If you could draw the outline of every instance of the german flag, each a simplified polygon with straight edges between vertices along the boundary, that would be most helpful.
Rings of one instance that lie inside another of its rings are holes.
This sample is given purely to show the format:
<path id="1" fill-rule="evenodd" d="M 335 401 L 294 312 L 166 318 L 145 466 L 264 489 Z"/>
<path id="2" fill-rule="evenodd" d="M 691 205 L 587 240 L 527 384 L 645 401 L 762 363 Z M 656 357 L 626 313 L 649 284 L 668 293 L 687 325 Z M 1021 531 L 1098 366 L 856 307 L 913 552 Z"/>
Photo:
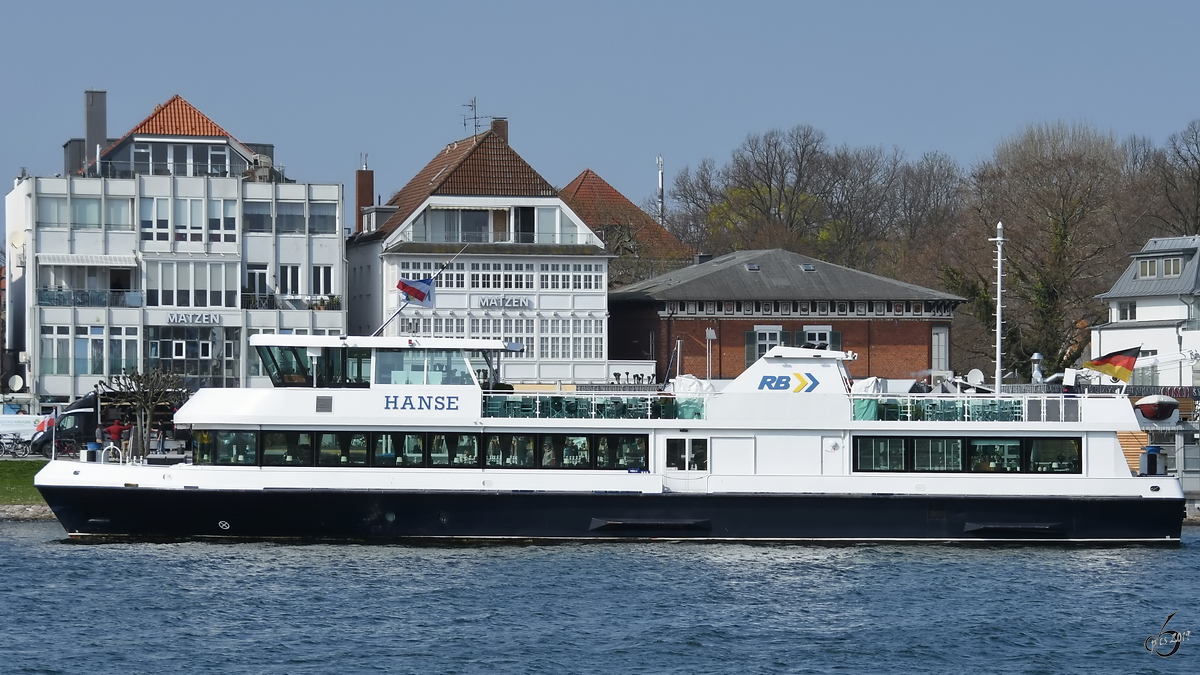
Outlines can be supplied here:
<path id="1" fill-rule="evenodd" d="M 1100 358 L 1083 363 L 1083 368 L 1090 369 L 1107 374 L 1114 378 L 1127 383 L 1130 381 L 1134 367 L 1140 352 L 1140 346 L 1106 354 Z"/>

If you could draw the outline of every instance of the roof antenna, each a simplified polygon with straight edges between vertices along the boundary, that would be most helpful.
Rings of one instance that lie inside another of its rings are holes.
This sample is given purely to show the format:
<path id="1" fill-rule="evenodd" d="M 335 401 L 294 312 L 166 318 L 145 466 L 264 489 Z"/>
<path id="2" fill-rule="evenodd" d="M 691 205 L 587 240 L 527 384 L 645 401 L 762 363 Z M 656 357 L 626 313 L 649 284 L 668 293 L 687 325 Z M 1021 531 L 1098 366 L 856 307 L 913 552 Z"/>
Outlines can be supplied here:
<path id="1" fill-rule="evenodd" d="M 477 97 L 472 97 L 471 101 L 466 104 L 462 104 L 462 107 L 466 107 L 470 109 L 471 115 L 462 114 L 463 122 L 465 128 L 469 128 L 468 120 L 472 121 L 474 129 L 473 134 L 473 141 L 479 134 L 481 120 L 489 120 L 494 118 L 491 116 L 479 116 L 477 108 Z"/>
<path id="2" fill-rule="evenodd" d="M 657 158 L 658 176 L 658 189 L 657 194 L 659 217 L 659 224 L 665 226 L 665 212 L 664 189 L 664 163 L 663 158 L 660 154 Z"/>

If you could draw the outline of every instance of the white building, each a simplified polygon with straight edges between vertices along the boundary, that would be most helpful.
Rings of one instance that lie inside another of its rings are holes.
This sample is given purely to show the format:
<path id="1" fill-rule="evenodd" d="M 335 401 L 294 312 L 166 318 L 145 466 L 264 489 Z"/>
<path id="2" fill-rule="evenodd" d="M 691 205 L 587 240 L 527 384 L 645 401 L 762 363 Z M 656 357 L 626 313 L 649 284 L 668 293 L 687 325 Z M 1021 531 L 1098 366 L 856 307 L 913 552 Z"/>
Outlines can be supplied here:
<path id="1" fill-rule="evenodd" d="M 187 388 L 270 385 L 257 359 L 247 351 L 247 336 L 260 332 L 339 334 L 345 333 L 342 186 L 300 184 L 285 179 L 282 168 L 272 165 L 273 146 L 243 144 L 177 95 L 119 139 L 106 139 L 105 92 L 87 92 L 87 137 L 65 143 L 65 171 L 60 177 L 19 177 L 6 198 L 8 309 L 7 347 L 31 392 L 47 401 L 68 401 L 91 390 L 97 382 L 120 372 L 161 368 L 183 375 Z"/>
<path id="2" fill-rule="evenodd" d="M 347 244 L 350 333 L 369 336 L 405 303 L 397 287 L 398 279 L 420 279 L 438 275 L 433 308 L 410 305 L 384 327 L 384 335 L 496 338 L 525 344 L 525 353 L 501 363 L 501 375 L 506 382 L 602 383 L 610 379 L 606 339 L 608 254 L 602 241 L 559 196 L 557 191 L 508 146 L 508 121 L 497 119 L 487 131 L 448 145 L 384 206 L 371 206 L 373 186 L 358 186 L 359 225 Z M 358 180 L 373 181 L 368 171 L 361 171 Z M 645 372 L 653 372 L 653 362 L 645 363 Z M 623 361 L 620 370 L 631 370 Z"/>
<path id="3" fill-rule="evenodd" d="M 1131 385 L 1186 386 L 1200 385 L 1200 367 L 1195 358 L 1200 350 L 1200 314 L 1197 307 L 1200 297 L 1200 236 L 1150 239 L 1140 252 L 1132 254 L 1133 261 L 1111 289 L 1098 297 L 1109 304 L 1109 322 L 1092 329 L 1092 358 L 1108 353 L 1140 346 L 1141 350 Z"/>

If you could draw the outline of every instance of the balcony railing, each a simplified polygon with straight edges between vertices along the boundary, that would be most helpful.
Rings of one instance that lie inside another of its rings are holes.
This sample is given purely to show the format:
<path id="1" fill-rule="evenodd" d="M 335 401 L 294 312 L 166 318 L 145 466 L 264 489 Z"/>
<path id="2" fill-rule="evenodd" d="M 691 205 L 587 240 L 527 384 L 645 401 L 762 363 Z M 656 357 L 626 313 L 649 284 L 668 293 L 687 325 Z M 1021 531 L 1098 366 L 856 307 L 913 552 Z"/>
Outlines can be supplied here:
<path id="1" fill-rule="evenodd" d="M 37 290 L 38 306 L 49 307 L 53 306 L 64 307 L 142 307 L 144 303 L 144 297 L 142 291 L 110 290 L 78 290 L 41 288 Z"/>
<path id="2" fill-rule="evenodd" d="M 948 396 L 934 395 L 900 396 L 883 394 L 867 395 L 851 395 L 853 406 L 853 419 L 859 421 L 973 422 L 1079 422 L 1081 402 L 1086 399 L 1075 395 L 983 396 Z"/>
<path id="3" fill-rule="evenodd" d="M 242 293 L 241 309 L 268 310 L 338 310 L 342 308 L 341 297 L 337 295 L 293 295 L 258 294 Z"/>
<path id="4" fill-rule="evenodd" d="M 153 175 L 187 177 L 238 177 L 248 175 L 253 171 L 254 177 L 260 182 L 286 182 L 284 165 L 256 167 L 248 167 L 244 164 L 238 163 L 231 165 L 226 163 L 210 164 L 159 162 L 136 162 L 117 160 L 119 161 L 101 161 L 99 167 L 99 177 L 110 178 L 131 178 L 137 175 Z"/>
<path id="5" fill-rule="evenodd" d="M 705 399 L 701 397 L 687 397 L 657 394 L 634 396 L 586 395 L 576 393 L 572 395 L 504 395 L 484 394 L 483 399 L 483 416 L 494 418 L 525 418 L 548 419 L 560 418 L 581 419 L 705 419 Z"/>

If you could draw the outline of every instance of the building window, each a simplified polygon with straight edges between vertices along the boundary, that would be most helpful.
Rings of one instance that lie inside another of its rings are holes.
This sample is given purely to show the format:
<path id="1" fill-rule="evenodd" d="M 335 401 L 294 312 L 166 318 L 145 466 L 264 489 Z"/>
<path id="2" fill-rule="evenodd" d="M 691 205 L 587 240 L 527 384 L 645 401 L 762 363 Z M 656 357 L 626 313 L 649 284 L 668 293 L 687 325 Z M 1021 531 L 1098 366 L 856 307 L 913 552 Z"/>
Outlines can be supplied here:
<path id="1" fill-rule="evenodd" d="M 823 301 L 818 303 L 818 314 L 823 316 L 829 314 L 830 304 L 831 303 Z"/>
<path id="2" fill-rule="evenodd" d="M 884 314 L 886 310 L 886 303 L 882 302 L 873 302 L 874 310 L 874 314 L 880 316 Z"/>
<path id="3" fill-rule="evenodd" d="M 309 234 L 336 234 L 337 230 L 337 205 L 334 203 L 309 203 Z"/>
<path id="4" fill-rule="evenodd" d="M 948 361 L 948 336 L 949 328 L 942 326 L 937 326 L 932 329 L 931 344 L 931 369 L 937 371 L 944 371 L 949 370 Z"/>
<path id="5" fill-rule="evenodd" d="M 272 232 L 271 202 L 265 202 L 247 201 L 243 203 L 244 217 L 244 224 L 247 232 Z"/>
<path id="6" fill-rule="evenodd" d="M 132 199 L 108 198 L 105 202 L 105 227 L 109 230 L 117 230 L 126 231 L 132 229 Z"/>
<path id="7" fill-rule="evenodd" d="M 70 326 L 50 326 L 42 325 L 40 329 L 40 367 L 42 374 L 53 375 L 53 374 L 70 375 Z"/>
<path id="8" fill-rule="evenodd" d="M 301 266 L 295 265 L 280 265 L 278 279 L 279 293 L 283 295 L 297 295 L 301 293 L 299 281 L 300 277 L 299 271 Z"/>
<path id="9" fill-rule="evenodd" d="M 72 227 L 76 229 L 99 229 L 101 225 L 101 203 L 99 198 L 81 198 L 77 197 L 71 200 Z"/>
<path id="10" fill-rule="evenodd" d="M 68 227 L 70 222 L 68 211 L 67 201 L 66 197 L 39 197 L 37 201 L 38 212 L 37 217 L 37 223 L 39 227 Z"/>
<path id="11" fill-rule="evenodd" d="M 1123 321 L 1131 321 L 1136 320 L 1136 301 L 1118 302 L 1118 320 Z"/>
<path id="12" fill-rule="evenodd" d="M 208 208 L 208 238 L 210 243 L 224 242 L 229 243 L 236 243 L 236 214 L 237 204 L 236 200 L 210 200 Z"/>
<path id="13" fill-rule="evenodd" d="M 305 230 L 305 224 L 304 203 L 286 202 L 278 202 L 276 205 L 276 229 L 278 233 L 303 233 Z"/>
<path id="14" fill-rule="evenodd" d="M 311 292 L 315 295 L 329 295 L 333 293 L 332 286 L 332 266 L 315 265 L 312 269 Z"/>
<path id="15" fill-rule="evenodd" d="M 174 212 L 175 240 L 181 242 L 185 241 L 198 242 L 203 241 L 204 224 L 203 211 L 203 199 L 176 199 Z"/>
<path id="16" fill-rule="evenodd" d="M 1181 275 L 1182 262 L 1181 258 L 1168 258 L 1163 261 L 1163 277 L 1177 277 Z"/>
<path id="17" fill-rule="evenodd" d="M 169 198 L 141 198 L 139 205 L 139 218 L 142 241 L 170 241 L 170 226 L 169 217 L 170 213 Z"/>
<path id="18" fill-rule="evenodd" d="M 1139 261 L 1139 270 L 1138 279 L 1157 278 L 1157 265 L 1158 261 L 1155 259 L 1145 259 Z"/>

